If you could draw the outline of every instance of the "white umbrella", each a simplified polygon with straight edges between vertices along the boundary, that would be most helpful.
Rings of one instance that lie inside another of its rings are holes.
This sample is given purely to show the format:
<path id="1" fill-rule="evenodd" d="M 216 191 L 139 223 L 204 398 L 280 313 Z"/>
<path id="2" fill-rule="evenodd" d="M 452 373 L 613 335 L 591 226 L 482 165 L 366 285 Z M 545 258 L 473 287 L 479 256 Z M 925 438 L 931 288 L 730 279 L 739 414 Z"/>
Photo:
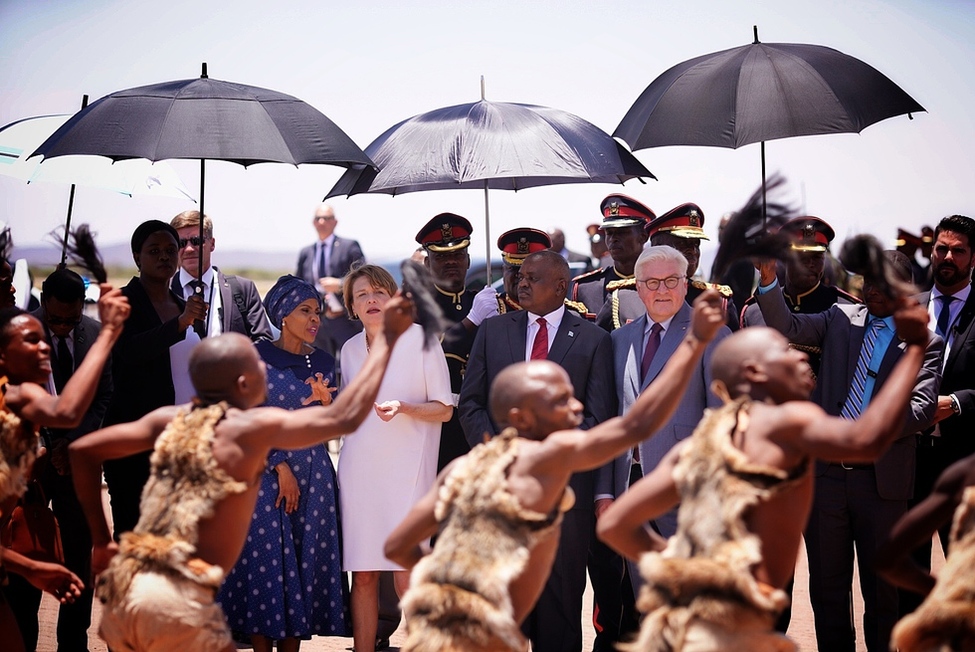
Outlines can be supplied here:
<path id="1" fill-rule="evenodd" d="M 24 118 L 0 128 L 0 174 L 24 180 L 28 183 L 47 182 L 101 188 L 127 195 L 150 195 L 174 197 L 196 201 L 171 166 L 163 162 L 153 163 L 145 159 L 131 159 L 115 162 L 100 156 L 67 156 L 45 159 L 41 156 L 30 156 L 39 146 L 72 116 L 65 114 Z"/>

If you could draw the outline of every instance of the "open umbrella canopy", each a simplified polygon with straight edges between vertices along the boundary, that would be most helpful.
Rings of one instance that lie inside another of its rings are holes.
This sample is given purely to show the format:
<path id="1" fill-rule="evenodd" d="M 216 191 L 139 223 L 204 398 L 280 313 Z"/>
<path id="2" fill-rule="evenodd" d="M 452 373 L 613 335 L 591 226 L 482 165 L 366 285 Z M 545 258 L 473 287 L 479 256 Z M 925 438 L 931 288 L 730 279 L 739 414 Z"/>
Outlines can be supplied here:
<path id="1" fill-rule="evenodd" d="M 650 84 L 627 112 L 614 133 L 634 149 L 671 145 L 698 145 L 737 148 L 747 144 L 795 136 L 849 132 L 858 133 L 868 126 L 889 117 L 924 110 L 922 106 L 884 75 L 866 63 L 828 47 L 802 44 L 759 43 L 756 30 L 755 42 L 745 46 L 705 55 L 680 63 L 661 74 Z"/>
<path id="2" fill-rule="evenodd" d="M 37 148 L 35 153 L 48 157 L 76 154 L 100 155 L 113 159 L 143 158 L 153 161 L 168 159 L 211 159 L 231 161 L 245 166 L 262 162 L 329 164 L 343 166 L 359 165 L 372 166 L 372 162 L 347 135 L 320 111 L 295 97 L 274 91 L 208 78 L 205 72 L 201 78 L 169 82 L 119 91 L 101 98 L 76 114 Z"/>
<path id="3" fill-rule="evenodd" d="M 401 194 L 415 191 L 464 188 L 517 190 L 537 186 L 571 183 L 620 183 L 638 177 L 656 178 L 633 155 L 606 133 L 585 120 L 567 112 L 541 106 L 482 101 L 437 109 L 405 120 L 387 130 L 366 148 L 366 154 L 379 166 L 379 171 L 357 168 L 349 169 L 328 193 L 328 197 L 361 193 Z"/>
<path id="4" fill-rule="evenodd" d="M 130 196 L 137 195 L 169 196 L 195 201 L 175 171 L 166 163 L 153 163 L 144 159 L 133 159 L 117 162 L 98 156 L 67 156 L 44 160 L 39 156 L 31 156 L 37 147 L 69 119 L 70 115 L 49 115 L 26 118 L 0 127 L 0 174 L 20 179 L 28 183 L 44 182 L 102 188 Z"/>

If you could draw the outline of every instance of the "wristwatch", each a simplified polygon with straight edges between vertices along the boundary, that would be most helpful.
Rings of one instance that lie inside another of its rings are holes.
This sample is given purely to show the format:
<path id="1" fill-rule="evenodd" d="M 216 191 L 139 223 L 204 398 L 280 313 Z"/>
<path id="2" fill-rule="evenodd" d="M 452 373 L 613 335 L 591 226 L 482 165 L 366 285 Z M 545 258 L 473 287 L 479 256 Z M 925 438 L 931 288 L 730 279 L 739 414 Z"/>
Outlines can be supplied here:
<path id="1" fill-rule="evenodd" d="M 952 393 L 948 395 L 950 403 L 950 407 L 954 415 L 958 415 L 961 413 L 961 409 L 960 404 L 956 395 Z"/>

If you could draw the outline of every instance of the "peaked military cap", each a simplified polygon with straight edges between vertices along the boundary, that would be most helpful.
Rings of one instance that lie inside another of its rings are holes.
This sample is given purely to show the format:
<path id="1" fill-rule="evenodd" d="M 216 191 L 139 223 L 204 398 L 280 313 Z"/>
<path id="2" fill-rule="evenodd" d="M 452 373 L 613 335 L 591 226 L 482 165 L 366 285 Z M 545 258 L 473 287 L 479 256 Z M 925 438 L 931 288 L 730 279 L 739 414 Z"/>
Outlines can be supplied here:
<path id="1" fill-rule="evenodd" d="M 428 251 L 437 253 L 456 251 L 469 246 L 471 233 L 473 229 L 469 221 L 464 217 L 451 213 L 441 213 L 433 218 L 423 226 L 417 234 L 415 240 Z"/>
<path id="2" fill-rule="evenodd" d="M 551 248 L 552 244 L 550 236 L 542 230 L 528 228 L 515 228 L 504 233 L 498 238 L 497 245 L 502 254 L 504 262 L 511 265 L 520 266 L 525 258 L 532 253 Z"/>
<path id="3" fill-rule="evenodd" d="M 622 228 L 632 226 L 644 226 L 648 221 L 653 220 L 656 216 L 652 210 L 633 198 L 620 194 L 611 194 L 602 200 L 600 207 L 603 219 L 600 229 L 615 228 Z"/>
<path id="4" fill-rule="evenodd" d="M 703 211 L 695 203 L 684 203 L 674 208 L 647 224 L 646 229 L 649 236 L 665 232 L 680 238 L 709 240 L 703 229 L 705 220 Z"/>
<path id="5" fill-rule="evenodd" d="M 823 252 L 828 250 L 829 246 L 835 236 L 834 230 L 826 222 L 819 218 L 811 216 L 805 216 L 791 219 L 781 227 L 782 232 L 788 234 L 792 240 L 792 249 L 799 251 Z"/>

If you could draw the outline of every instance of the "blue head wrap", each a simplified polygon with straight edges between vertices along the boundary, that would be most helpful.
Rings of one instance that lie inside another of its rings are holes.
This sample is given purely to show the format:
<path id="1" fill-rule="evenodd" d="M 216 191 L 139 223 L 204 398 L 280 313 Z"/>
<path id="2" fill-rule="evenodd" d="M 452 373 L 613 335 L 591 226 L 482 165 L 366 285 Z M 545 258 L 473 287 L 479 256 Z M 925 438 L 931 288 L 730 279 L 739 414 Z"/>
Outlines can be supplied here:
<path id="1" fill-rule="evenodd" d="M 320 303 L 322 299 L 313 285 L 292 275 L 286 275 L 279 278 L 275 284 L 266 294 L 264 300 L 265 309 L 271 322 L 276 328 L 281 329 L 283 319 L 293 312 L 297 306 L 309 299 L 314 299 Z"/>

